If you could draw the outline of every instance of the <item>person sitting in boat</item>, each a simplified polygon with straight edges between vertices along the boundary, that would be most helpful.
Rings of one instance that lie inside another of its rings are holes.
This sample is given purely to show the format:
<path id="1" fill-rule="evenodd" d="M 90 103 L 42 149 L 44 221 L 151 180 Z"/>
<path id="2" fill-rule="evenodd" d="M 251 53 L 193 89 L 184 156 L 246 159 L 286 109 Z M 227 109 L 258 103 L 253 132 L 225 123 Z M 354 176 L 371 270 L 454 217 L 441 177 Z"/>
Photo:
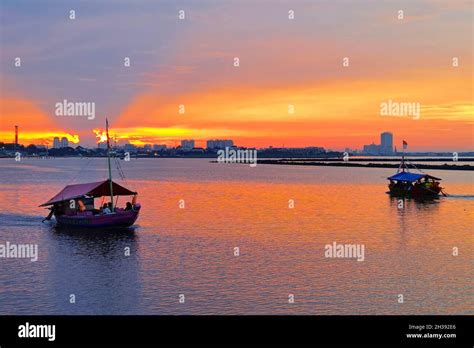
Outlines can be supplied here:
<path id="1" fill-rule="evenodd" d="M 83 201 L 82 200 L 78 200 L 79 211 L 82 212 L 86 211 L 86 207 Z"/>
<path id="2" fill-rule="evenodd" d="M 133 207 L 131 202 L 127 202 L 126 204 L 125 211 L 132 210 L 133 210 Z"/>
<path id="3" fill-rule="evenodd" d="M 428 178 L 424 178 L 424 184 L 427 189 L 433 189 L 435 186 L 435 181 Z"/>
<path id="4" fill-rule="evenodd" d="M 105 214 L 111 214 L 112 212 L 110 208 L 109 207 L 110 202 L 109 204 L 105 203 L 104 204 L 102 209 L 102 213 Z"/>
<path id="5" fill-rule="evenodd" d="M 424 186 L 424 183 L 422 183 L 421 179 L 419 179 L 413 184 L 414 188 L 420 189 L 419 188 L 422 186 Z"/>

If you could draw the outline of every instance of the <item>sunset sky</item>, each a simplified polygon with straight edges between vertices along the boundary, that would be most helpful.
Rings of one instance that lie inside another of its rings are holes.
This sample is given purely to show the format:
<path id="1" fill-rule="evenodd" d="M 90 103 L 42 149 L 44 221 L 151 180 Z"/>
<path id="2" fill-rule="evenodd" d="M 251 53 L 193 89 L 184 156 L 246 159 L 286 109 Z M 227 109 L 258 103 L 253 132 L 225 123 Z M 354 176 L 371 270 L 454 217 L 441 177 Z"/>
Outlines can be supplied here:
<path id="1" fill-rule="evenodd" d="M 13 142 L 15 125 L 20 126 L 20 144 L 51 144 L 53 136 L 79 137 L 81 146 L 92 146 L 96 140 L 92 129 L 103 129 L 106 116 L 119 143 L 162 144 L 173 145 L 183 139 L 195 139 L 202 147 L 206 139 L 233 139 L 238 146 L 321 146 L 332 149 L 359 148 L 366 144 L 379 142 L 379 134 L 384 131 L 393 131 L 396 145 L 406 140 L 411 151 L 439 150 L 454 151 L 474 151 L 473 114 L 473 1 L 342 1 L 272 1 L 254 0 L 226 1 L 44 1 L 2 0 L 0 4 L 1 31 L 0 86 L 0 141 Z M 421 104 L 421 118 L 380 116 L 380 104 L 390 99 L 397 102 L 416 102 Z M 64 100 L 75 102 L 95 102 L 96 118 L 55 116 L 55 104 Z M 185 10 L 185 20 L 178 19 L 179 10 Z M 349 67 L 343 67 L 343 57 L 349 57 Z M 124 57 L 131 59 L 130 67 L 124 67 Z M 288 10 L 294 10 L 295 19 L 288 19 Z M 69 19 L 70 10 L 75 10 L 76 20 Z M 15 57 L 21 58 L 21 67 L 15 67 Z M 234 57 L 239 57 L 240 67 L 234 67 Z M 294 105 L 294 114 L 288 113 L 288 105 Z M 453 67 L 453 57 L 458 58 L 459 66 Z M 185 105 L 185 113 L 179 113 L 180 104 Z M 399 10 L 403 10 L 404 18 L 398 20 Z"/>

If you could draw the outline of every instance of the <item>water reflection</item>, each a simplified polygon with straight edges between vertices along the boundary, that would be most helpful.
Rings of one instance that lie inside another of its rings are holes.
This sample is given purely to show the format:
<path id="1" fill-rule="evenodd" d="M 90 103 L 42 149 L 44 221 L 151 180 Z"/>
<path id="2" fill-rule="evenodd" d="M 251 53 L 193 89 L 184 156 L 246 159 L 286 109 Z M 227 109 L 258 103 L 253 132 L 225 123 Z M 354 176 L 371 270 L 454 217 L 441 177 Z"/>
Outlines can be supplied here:
<path id="1" fill-rule="evenodd" d="M 403 197 L 395 196 L 389 194 L 390 201 L 390 205 L 398 207 L 400 209 L 409 205 L 414 207 L 418 209 L 424 209 L 427 207 L 431 207 L 432 205 L 436 205 L 440 203 L 440 197 L 419 198 Z"/>
<path id="2" fill-rule="evenodd" d="M 430 230 L 430 225 L 435 221 L 434 217 L 437 215 L 440 203 L 441 203 L 439 198 L 433 198 L 417 199 L 405 197 L 397 197 L 389 194 L 389 204 L 391 209 L 396 209 L 398 218 L 398 225 L 397 230 L 399 231 L 400 239 L 400 250 L 405 250 L 412 236 L 410 232 L 420 230 L 420 226 L 424 226 L 426 230 Z"/>
<path id="3" fill-rule="evenodd" d="M 58 237 L 62 236 L 66 236 L 80 240 L 88 241 L 89 240 L 119 240 L 123 239 L 128 240 L 134 240 L 136 236 L 135 232 L 136 226 L 126 227 L 101 228 L 99 229 L 89 228 L 71 227 L 63 226 L 52 223 L 51 226 L 51 231 Z"/>
<path id="4" fill-rule="evenodd" d="M 118 228 L 97 230 L 52 226 L 50 230 L 52 241 L 49 253 L 52 265 L 49 275 L 54 285 L 51 289 L 58 300 L 57 304 L 61 314 L 127 314 L 139 312 L 139 301 L 141 289 L 141 284 L 139 280 L 139 265 L 138 238 L 133 228 Z M 72 293 L 75 298 L 75 303 L 70 303 Z"/>
<path id="5" fill-rule="evenodd" d="M 403 208 L 398 208 L 398 200 L 386 194 L 385 178 L 391 173 L 385 169 L 303 168 L 263 165 L 256 170 L 249 167 L 212 164 L 205 160 L 172 159 L 140 160 L 124 163 L 131 187 L 138 188 L 143 209 L 135 229 L 92 230 L 70 229 L 40 223 L 46 213 L 36 206 L 62 189 L 64 178 L 79 167 L 76 159 L 37 162 L 41 169 L 36 175 L 12 167 L 0 170 L 0 200 L 5 203 L 0 214 L 0 241 L 38 244 L 39 262 L 19 259 L 0 260 L 0 313 L 15 314 L 431 314 L 472 313 L 468 291 L 470 278 L 465 275 L 472 273 L 472 225 L 474 208 L 472 174 L 460 172 L 440 173 L 446 179 L 449 196 L 429 201 L 402 200 Z M 365 262 L 324 258 L 324 245 L 334 242 L 366 244 Z M 398 293 L 407 293 L 408 305 L 400 306 L 393 296 Z M 99 179 L 99 173 L 89 171 L 80 173 L 91 180 Z M 288 307 L 288 292 L 296 293 L 297 303 Z M 186 293 L 186 304 L 180 304 L 177 297 Z M 451 249 L 455 246 L 462 251 L 454 258 Z M 186 209 L 179 209 L 179 199 L 185 199 Z M 69 303 L 70 294 L 76 294 L 76 304 Z M 236 245 L 240 248 L 240 257 L 233 256 Z M 289 209 L 289 199 L 295 200 L 295 208 Z M 45 174 L 46 168 L 59 168 Z M 131 256 L 124 256 L 128 246 Z"/>

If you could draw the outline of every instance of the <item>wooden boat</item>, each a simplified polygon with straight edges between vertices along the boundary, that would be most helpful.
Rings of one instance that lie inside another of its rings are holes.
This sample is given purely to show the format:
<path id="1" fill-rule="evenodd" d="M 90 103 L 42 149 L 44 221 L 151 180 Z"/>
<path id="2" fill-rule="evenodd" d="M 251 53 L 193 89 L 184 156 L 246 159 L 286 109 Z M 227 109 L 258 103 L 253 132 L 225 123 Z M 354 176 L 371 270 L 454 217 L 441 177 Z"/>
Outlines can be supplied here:
<path id="1" fill-rule="evenodd" d="M 54 216 L 58 225 L 64 226 L 101 228 L 112 227 L 128 227 L 134 224 L 138 217 L 141 208 L 140 204 L 136 202 L 137 196 L 137 192 L 132 191 L 112 181 L 112 177 L 110 159 L 110 143 L 108 133 L 108 122 L 106 122 L 108 164 L 109 174 L 109 178 L 103 181 L 71 185 L 67 186 L 48 201 L 40 205 L 40 207 L 50 207 L 50 214 L 42 221 L 49 220 Z M 94 199 L 102 197 L 110 197 L 110 203 L 102 210 L 94 208 Z M 128 201 L 125 208 L 118 208 L 114 202 L 114 197 L 120 196 L 132 196 L 131 202 Z"/>
<path id="2" fill-rule="evenodd" d="M 424 173 L 417 169 L 415 165 L 410 163 L 420 173 L 411 173 L 408 166 L 409 161 L 406 161 L 403 154 L 402 160 L 396 174 L 387 178 L 390 182 L 388 186 L 390 194 L 394 196 L 420 198 L 429 198 L 438 197 L 440 193 L 446 195 L 442 190 L 439 182 L 441 179 Z"/>
<path id="3" fill-rule="evenodd" d="M 51 214 L 45 219 L 50 220 L 53 214 L 59 225 L 86 227 L 127 227 L 133 225 L 138 217 L 141 206 L 132 197 L 131 209 L 123 209 L 115 207 L 111 209 L 111 213 L 105 214 L 101 210 L 94 207 L 94 199 L 109 196 L 112 202 L 114 196 L 131 196 L 136 197 L 136 193 L 112 181 L 112 186 L 109 180 L 104 181 L 72 185 L 67 186 L 52 198 L 39 206 L 50 206 Z M 109 188 L 112 187 L 112 192 Z"/>

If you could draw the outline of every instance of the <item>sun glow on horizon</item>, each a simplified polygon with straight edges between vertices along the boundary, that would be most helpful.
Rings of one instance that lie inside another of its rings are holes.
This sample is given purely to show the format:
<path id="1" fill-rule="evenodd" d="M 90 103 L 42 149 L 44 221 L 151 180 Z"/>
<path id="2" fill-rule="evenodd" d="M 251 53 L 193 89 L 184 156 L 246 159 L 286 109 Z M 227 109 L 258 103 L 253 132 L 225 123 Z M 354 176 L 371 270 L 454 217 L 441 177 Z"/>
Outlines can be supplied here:
<path id="1" fill-rule="evenodd" d="M 63 133 L 59 132 L 49 132 L 27 131 L 22 131 L 20 134 L 19 143 L 25 145 L 35 144 L 38 145 L 52 145 L 54 137 L 60 138 L 65 137 L 67 138 L 69 143 L 78 144 L 80 143 L 80 136 L 76 134 Z M 9 143 L 14 143 L 14 137 L 12 131 L 0 131 L 0 142 Z"/>
<path id="2" fill-rule="evenodd" d="M 155 19 L 140 10 L 130 11 L 126 4 L 114 11 L 105 10 L 101 18 L 87 17 L 91 27 L 72 27 L 38 12 L 38 21 L 43 25 L 36 31 L 19 25 L 17 35 L 6 34 L 2 47 L 2 58 L 13 61 L 20 53 L 34 57 L 19 68 L 12 64 L 1 71 L 0 118 L 0 142 L 14 142 L 14 125 L 20 126 L 20 143 L 51 144 L 55 136 L 66 136 L 71 143 L 77 144 L 80 137 L 86 147 L 107 141 L 103 116 L 91 119 L 83 117 L 57 117 L 53 105 L 67 96 L 78 102 L 93 102 L 96 115 L 112 115 L 109 119 L 115 128 L 109 136 L 120 143 L 126 142 L 137 145 L 166 143 L 172 144 L 184 139 L 194 139 L 199 145 L 210 139 L 232 139 L 237 145 L 250 147 L 285 146 L 293 147 L 320 146 L 333 149 L 356 148 L 378 141 L 380 132 L 391 131 L 395 138 L 410 138 L 411 150 L 448 149 L 458 151 L 474 151 L 473 61 L 472 46 L 472 7 L 469 3 L 426 6 L 426 17 L 411 10 L 405 21 L 399 21 L 391 5 L 382 3 L 365 11 L 359 4 L 335 1 L 319 6 L 302 1 L 301 7 L 307 14 L 289 22 L 282 14 L 287 4 L 276 4 L 271 10 L 264 4 L 228 3 L 195 9 L 193 20 L 177 27 L 169 8 L 158 3 L 149 6 L 164 11 L 160 29 L 177 31 L 179 39 L 170 41 L 165 37 L 140 34 L 157 26 Z M 380 105 L 388 100 L 418 103 L 421 110 L 419 120 L 381 115 Z M 111 67 L 110 55 L 119 46 L 135 52 L 131 64 L 118 72 Z M 57 50 L 56 43 L 72 44 L 74 36 L 80 38 L 80 51 L 95 58 L 93 66 L 82 64 L 74 49 Z M 11 26 L 22 18 L 24 9 L 12 6 L 6 8 Z M 115 26 L 126 18 L 135 24 L 128 28 L 127 41 Z M 216 21 L 207 21 L 208 16 L 220 13 Z M 47 58 L 56 59 L 55 64 L 44 64 Z M 246 13 L 247 25 L 242 25 L 242 13 Z M 240 59 L 238 68 L 233 64 L 236 54 Z M 324 17 L 317 21 L 309 20 L 323 13 Z M 426 37 L 437 37 L 435 45 Z M 47 32 L 51 40 L 41 40 Z M 101 43 L 92 45 L 98 35 Z M 346 55 L 350 63 L 342 65 Z"/>
<path id="3" fill-rule="evenodd" d="M 107 142 L 107 135 L 106 131 L 102 131 L 98 129 L 94 129 L 93 132 L 95 135 L 97 139 L 97 143 L 100 143 Z"/>

